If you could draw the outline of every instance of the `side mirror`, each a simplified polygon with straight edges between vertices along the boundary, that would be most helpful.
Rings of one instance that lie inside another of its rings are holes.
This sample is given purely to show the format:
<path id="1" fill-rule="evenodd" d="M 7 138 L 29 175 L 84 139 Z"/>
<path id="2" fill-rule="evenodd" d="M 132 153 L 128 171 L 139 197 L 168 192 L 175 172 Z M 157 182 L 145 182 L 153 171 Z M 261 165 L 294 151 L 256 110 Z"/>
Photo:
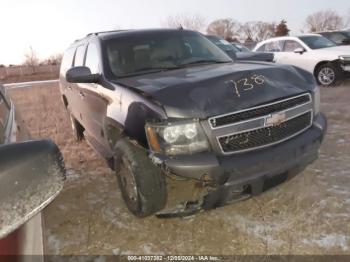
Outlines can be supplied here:
<path id="1" fill-rule="evenodd" d="M 94 83 L 98 82 L 99 78 L 99 74 L 92 74 L 90 69 L 88 67 L 82 66 L 76 66 L 78 67 L 73 67 L 69 69 L 66 73 L 66 80 L 71 83 Z"/>
<path id="2" fill-rule="evenodd" d="M 303 48 L 299 47 L 300 48 L 296 48 L 294 51 L 294 53 L 304 54 L 303 53 L 307 51 Z"/>
<path id="3" fill-rule="evenodd" d="M 41 140 L 39 141 L 31 141 L 20 143 L 4 145 L 0 146 L 0 239 L 5 237 L 25 223 L 37 214 L 53 200 L 63 188 L 65 176 L 65 171 L 62 156 L 57 146 L 52 142 L 48 140 Z"/>

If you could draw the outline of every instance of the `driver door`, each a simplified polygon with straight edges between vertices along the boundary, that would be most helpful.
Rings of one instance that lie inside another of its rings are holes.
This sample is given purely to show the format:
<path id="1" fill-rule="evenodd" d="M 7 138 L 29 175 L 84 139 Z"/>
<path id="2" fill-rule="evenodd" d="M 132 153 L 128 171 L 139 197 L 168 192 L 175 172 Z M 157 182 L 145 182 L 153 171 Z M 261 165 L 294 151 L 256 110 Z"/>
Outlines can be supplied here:
<path id="1" fill-rule="evenodd" d="M 309 61 L 312 61 L 310 54 L 300 43 L 294 40 L 286 40 L 284 43 L 283 49 L 279 60 L 281 64 L 289 64 L 295 66 L 296 66 L 305 70 L 310 71 L 309 65 Z M 302 49 L 306 51 L 302 53 L 296 53 L 295 50 L 298 49 Z"/>

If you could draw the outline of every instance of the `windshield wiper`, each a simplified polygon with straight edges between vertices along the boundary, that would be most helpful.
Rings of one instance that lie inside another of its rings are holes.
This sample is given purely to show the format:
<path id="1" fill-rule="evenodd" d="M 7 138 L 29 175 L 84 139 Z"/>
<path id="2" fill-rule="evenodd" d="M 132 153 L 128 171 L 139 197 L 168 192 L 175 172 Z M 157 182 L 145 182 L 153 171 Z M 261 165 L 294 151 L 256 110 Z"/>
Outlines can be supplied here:
<path id="1" fill-rule="evenodd" d="M 146 74 L 156 73 L 166 71 L 178 69 L 182 68 L 181 67 L 175 66 L 171 67 L 152 67 L 142 68 L 137 70 L 132 73 L 119 76 L 119 78 L 129 77 L 134 76 Z"/>

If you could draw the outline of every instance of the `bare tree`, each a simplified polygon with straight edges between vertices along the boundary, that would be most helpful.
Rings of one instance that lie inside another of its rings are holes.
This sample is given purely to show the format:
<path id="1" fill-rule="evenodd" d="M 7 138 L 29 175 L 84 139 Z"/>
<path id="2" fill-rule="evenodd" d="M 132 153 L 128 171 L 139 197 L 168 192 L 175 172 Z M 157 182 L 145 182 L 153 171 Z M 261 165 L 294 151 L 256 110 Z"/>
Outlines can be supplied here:
<path id="1" fill-rule="evenodd" d="M 332 30 L 337 30 L 342 29 L 345 25 L 346 27 L 346 23 L 345 19 L 332 10 L 327 10 L 323 11 L 319 11 L 309 15 L 306 19 L 305 21 L 306 31 L 311 32 L 327 31 Z"/>
<path id="2" fill-rule="evenodd" d="M 206 18 L 198 14 L 191 15 L 185 14 L 179 14 L 172 16 L 168 16 L 165 21 L 162 21 L 162 26 L 172 28 L 180 28 L 180 27 L 191 30 L 199 31 L 203 31 L 206 25 Z"/>
<path id="3" fill-rule="evenodd" d="M 247 22 L 242 25 L 241 28 L 241 32 L 244 38 L 247 39 L 258 42 L 273 37 L 275 34 L 276 23 L 263 22 L 261 21 L 250 21 L 252 22 Z"/>
<path id="4" fill-rule="evenodd" d="M 34 47 L 30 46 L 28 52 L 24 54 L 25 59 L 24 61 L 24 65 L 28 66 L 32 68 L 33 73 L 35 72 L 35 68 L 39 63 L 39 59 L 36 52 L 33 48 Z"/>
<path id="5" fill-rule="evenodd" d="M 345 22 L 345 26 L 347 30 L 350 30 L 350 8 L 349 8 L 345 19 L 346 21 Z"/>
<path id="6" fill-rule="evenodd" d="M 220 19 L 216 20 L 209 24 L 207 28 L 207 32 L 208 34 L 212 34 L 220 36 L 229 41 L 233 41 L 239 37 L 240 28 L 241 26 L 239 22 L 229 18 L 227 19 Z"/>
<path id="7" fill-rule="evenodd" d="M 42 64 L 51 65 L 60 65 L 63 57 L 63 54 L 59 53 L 57 54 L 51 55 L 51 56 L 43 61 Z"/>

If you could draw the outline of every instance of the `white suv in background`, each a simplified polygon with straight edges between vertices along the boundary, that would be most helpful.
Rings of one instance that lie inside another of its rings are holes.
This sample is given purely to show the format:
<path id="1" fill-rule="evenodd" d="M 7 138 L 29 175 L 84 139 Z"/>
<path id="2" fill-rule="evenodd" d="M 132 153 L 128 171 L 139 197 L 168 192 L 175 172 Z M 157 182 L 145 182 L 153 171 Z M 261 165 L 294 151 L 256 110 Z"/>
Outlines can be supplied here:
<path id="1" fill-rule="evenodd" d="M 320 85 L 327 86 L 333 86 L 337 81 L 350 74 L 350 46 L 336 46 L 333 42 L 318 34 L 307 34 L 295 37 L 290 36 L 273 38 L 258 43 L 254 50 L 254 51 L 273 52 L 276 63 L 293 65 L 299 67 L 312 73 Z"/>

